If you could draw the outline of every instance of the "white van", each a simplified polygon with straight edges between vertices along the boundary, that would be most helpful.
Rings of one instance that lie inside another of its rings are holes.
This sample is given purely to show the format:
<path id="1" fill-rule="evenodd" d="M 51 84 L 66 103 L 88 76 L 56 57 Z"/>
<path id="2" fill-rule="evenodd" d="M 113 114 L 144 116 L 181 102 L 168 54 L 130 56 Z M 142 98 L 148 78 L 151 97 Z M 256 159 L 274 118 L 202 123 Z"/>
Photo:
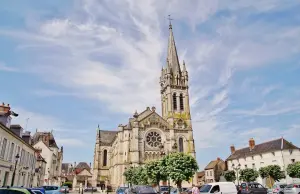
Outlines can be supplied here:
<path id="1" fill-rule="evenodd" d="M 232 182 L 214 182 L 216 183 L 211 183 L 205 184 L 205 185 L 201 187 L 200 192 L 202 194 L 206 193 L 223 194 L 237 194 L 237 189 L 236 185 Z"/>

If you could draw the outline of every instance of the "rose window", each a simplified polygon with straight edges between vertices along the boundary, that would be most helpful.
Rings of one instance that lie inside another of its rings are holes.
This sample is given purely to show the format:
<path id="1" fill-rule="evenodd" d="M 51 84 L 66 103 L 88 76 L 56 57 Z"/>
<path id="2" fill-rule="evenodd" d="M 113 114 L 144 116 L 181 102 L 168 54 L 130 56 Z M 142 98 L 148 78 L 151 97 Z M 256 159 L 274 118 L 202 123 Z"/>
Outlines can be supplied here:
<path id="1" fill-rule="evenodd" d="M 147 144 L 152 147 L 159 147 L 160 143 L 161 145 L 161 140 L 162 140 L 160 135 L 158 134 L 160 133 L 155 132 L 151 132 L 147 134 L 146 139 Z"/>

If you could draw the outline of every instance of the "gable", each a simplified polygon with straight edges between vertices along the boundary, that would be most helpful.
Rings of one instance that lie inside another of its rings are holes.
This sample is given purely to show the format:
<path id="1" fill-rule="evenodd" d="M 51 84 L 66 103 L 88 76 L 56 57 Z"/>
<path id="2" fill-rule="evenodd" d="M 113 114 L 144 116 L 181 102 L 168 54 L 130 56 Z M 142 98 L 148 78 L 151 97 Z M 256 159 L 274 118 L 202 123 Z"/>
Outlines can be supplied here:
<path id="1" fill-rule="evenodd" d="M 165 120 L 159 115 L 155 112 L 152 112 L 151 110 L 151 114 L 149 114 L 141 119 L 139 122 L 139 127 L 143 128 L 152 127 L 157 127 L 165 130 L 169 130 L 171 127 L 167 121 Z"/>
<path id="2" fill-rule="evenodd" d="M 83 169 L 79 174 L 76 175 L 78 176 L 92 176 L 92 175 L 87 169 Z"/>

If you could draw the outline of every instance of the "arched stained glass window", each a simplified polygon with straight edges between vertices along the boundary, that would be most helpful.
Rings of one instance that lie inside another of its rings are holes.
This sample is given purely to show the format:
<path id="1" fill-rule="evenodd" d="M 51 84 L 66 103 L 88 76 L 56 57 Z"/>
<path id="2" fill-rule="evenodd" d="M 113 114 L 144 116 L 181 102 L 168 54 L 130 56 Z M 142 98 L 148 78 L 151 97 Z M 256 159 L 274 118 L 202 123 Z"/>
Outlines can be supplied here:
<path id="1" fill-rule="evenodd" d="M 173 110 L 177 110 L 177 100 L 176 93 L 174 93 L 173 96 Z"/>
<path id="2" fill-rule="evenodd" d="M 104 150 L 103 155 L 103 166 L 107 166 L 107 150 Z"/>
<path id="3" fill-rule="evenodd" d="M 180 94 L 180 110 L 184 111 L 182 110 L 184 110 L 184 105 L 183 94 Z"/>
<path id="4" fill-rule="evenodd" d="M 179 152 L 183 152 L 184 151 L 183 148 L 183 138 L 180 137 L 179 140 Z"/>

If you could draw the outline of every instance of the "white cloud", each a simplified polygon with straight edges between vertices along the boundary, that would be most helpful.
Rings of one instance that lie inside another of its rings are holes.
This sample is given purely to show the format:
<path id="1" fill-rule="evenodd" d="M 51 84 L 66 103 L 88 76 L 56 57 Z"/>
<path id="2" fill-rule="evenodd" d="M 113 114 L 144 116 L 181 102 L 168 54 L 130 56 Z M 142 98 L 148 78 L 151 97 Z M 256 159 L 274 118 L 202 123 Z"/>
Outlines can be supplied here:
<path id="1" fill-rule="evenodd" d="M 56 142 L 57 141 L 59 145 L 61 145 L 69 147 L 83 147 L 87 146 L 87 144 L 83 142 L 83 141 L 78 138 L 74 139 L 76 138 L 56 138 Z"/>
<path id="2" fill-rule="evenodd" d="M 0 61 L 0 71 L 12 72 L 16 72 L 19 70 L 13 67 L 10 67 L 4 63 Z"/>
<path id="3" fill-rule="evenodd" d="M 223 118 L 223 113 L 231 103 L 232 79 L 236 73 L 262 66 L 284 59 L 293 54 L 299 54 L 300 48 L 299 27 L 287 26 L 267 25 L 262 21 L 251 23 L 241 27 L 239 23 L 240 14 L 267 12 L 286 9 L 294 4 L 283 2 L 264 1 L 259 3 L 238 1 L 239 2 L 210 0 L 192 1 L 135 1 L 131 0 L 121 1 L 104 1 L 88 0 L 77 2 L 69 11 L 65 18 L 53 18 L 36 24 L 31 31 L 15 32 L 0 30 L 1 35 L 10 36 L 21 40 L 17 48 L 29 51 L 28 56 L 36 59 L 34 63 L 24 64 L 31 72 L 37 74 L 43 80 L 64 88 L 63 92 L 44 90 L 37 91 L 39 96 L 69 95 L 95 99 L 108 106 L 110 111 L 132 114 L 136 109 L 140 112 L 148 106 L 154 105 L 160 110 L 159 78 L 161 66 L 165 64 L 168 24 L 166 18 L 169 13 L 174 18 L 173 25 L 179 56 L 185 56 L 179 60 L 186 60 L 191 85 L 190 89 L 194 132 L 197 149 L 230 144 L 237 129 L 229 126 L 228 120 Z M 253 110 L 249 109 L 230 111 L 231 115 L 254 116 L 276 115 L 300 111 L 299 104 L 294 103 L 288 104 L 271 102 Z M 61 122 L 54 118 L 40 115 L 32 115 L 37 120 L 33 124 L 30 119 L 28 126 L 61 129 Z M 216 21 L 212 16 L 220 10 L 229 10 L 233 13 Z M 196 32 L 197 25 L 209 21 L 211 22 L 212 31 L 207 33 L 204 29 Z M 252 82 L 248 80 L 249 83 L 244 83 L 241 93 L 250 90 Z M 271 86 L 260 93 L 266 95 L 275 89 Z M 244 138 L 258 134 L 257 129 L 250 132 L 253 134 L 244 134 Z M 186 40 L 178 37 L 186 31 L 190 31 L 186 36 Z M 187 29 L 179 29 L 187 24 Z M 250 96 L 257 101 L 256 96 Z M 77 141 L 71 140 L 72 145 Z M 268 132 L 267 128 L 261 129 Z"/>
<path id="4" fill-rule="evenodd" d="M 34 132 L 38 129 L 46 130 L 50 131 L 54 129 L 59 130 L 57 129 L 61 128 L 62 122 L 55 118 L 51 116 L 45 115 L 39 113 L 35 113 L 24 109 L 19 107 L 14 107 L 13 111 L 14 111 L 19 114 L 18 117 L 14 117 L 12 120 L 12 123 L 16 124 L 20 124 L 26 131 L 26 126 L 27 128 L 27 130 Z"/>

